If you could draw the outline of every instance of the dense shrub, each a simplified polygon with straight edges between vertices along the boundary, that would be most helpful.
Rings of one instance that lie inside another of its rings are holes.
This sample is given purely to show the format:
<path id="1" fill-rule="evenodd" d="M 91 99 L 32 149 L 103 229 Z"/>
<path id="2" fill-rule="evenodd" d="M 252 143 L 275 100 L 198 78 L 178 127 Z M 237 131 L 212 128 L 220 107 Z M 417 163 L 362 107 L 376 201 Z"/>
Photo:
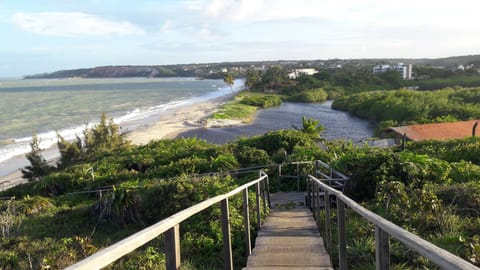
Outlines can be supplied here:
<path id="1" fill-rule="evenodd" d="M 321 102 L 327 100 L 328 95 L 326 91 L 321 88 L 317 88 L 319 89 L 314 89 L 303 91 L 299 93 L 295 94 L 288 98 L 289 101 L 302 102 Z"/>
<path id="2" fill-rule="evenodd" d="M 262 108 L 268 108 L 280 105 L 282 102 L 280 96 L 272 95 L 267 95 L 263 96 L 247 96 L 242 99 L 241 102 L 243 104 L 254 106 Z"/>
<path id="3" fill-rule="evenodd" d="M 270 131 L 263 135 L 250 138 L 240 139 L 238 144 L 242 146 L 248 146 L 253 147 L 264 150 L 270 155 L 277 152 L 279 149 L 283 149 L 288 153 L 286 154 L 291 154 L 297 145 L 304 146 L 315 144 L 312 138 L 307 134 L 300 131 L 292 130 L 280 130 L 276 131 Z"/>
<path id="4" fill-rule="evenodd" d="M 480 118 L 480 107 L 474 102 L 480 98 L 480 88 L 455 90 L 448 88 L 442 90 L 421 92 L 406 90 L 365 92 L 340 98 L 333 102 L 332 107 L 333 108 L 347 111 L 357 116 L 378 122 L 387 121 L 394 121 L 399 124 L 418 123 L 443 122 L 450 119 L 466 120 Z"/>

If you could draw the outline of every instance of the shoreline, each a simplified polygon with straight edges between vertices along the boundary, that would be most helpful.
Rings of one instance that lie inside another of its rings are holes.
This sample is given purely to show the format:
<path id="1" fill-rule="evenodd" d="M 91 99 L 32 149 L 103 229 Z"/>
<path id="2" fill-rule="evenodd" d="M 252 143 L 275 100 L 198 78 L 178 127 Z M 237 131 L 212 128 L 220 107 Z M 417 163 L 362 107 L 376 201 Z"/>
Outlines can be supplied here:
<path id="1" fill-rule="evenodd" d="M 227 95 L 203 102 L 177 108 L 172 114 L 166 115 L 153 124 L 148 126 L 127 132 L 126 138 L 133 144 L 138 145 L 143 145 L 148 143 L 152 140 L 167 139 L 173 139 L 179 134 L 193 129 L 202 128 L 207 128 L 231 126 L 238 126 L 242 124 L 242 120 L 232 120 L 228 119 L 203 122 L 206 118 L 218 110 L 222 105 L 231 100 L 239 93 L 234 93 Z"/>
<path id="2" fill-rule="evenodd" d="M 153 140 L 168 139 L 173 139 L 179 134 L 191 130 L 199 128 L 225 127 L 228 126 L 239 126 L 243 124 L 241 120 L 218 120 L 207 122 L 205 125 L 202 121 L 219 109 L 222 105 L 231 100 L 239 93 L 235 92 L 230 94 L 205 101 L 179 107 L 172 112 L 161 116 L 159 120 L 150 125 L 141 127 L 127 132 L 126 137 L 132 144 L 139 145 L 143 145 L 148 143 Z M 19 168 L 12 172 L 0 177 L 0 191 L 10 188 L 16 185 L 28 182 L 28 180 L 22 178 L 22 174 Z M 48 149 L 44 149 L 44 153 L 50 151 L 56 146 Z M 19 156 L 15 158 L 21 158 Z M 53 159 L 47 159 L 50 161 Z"/>

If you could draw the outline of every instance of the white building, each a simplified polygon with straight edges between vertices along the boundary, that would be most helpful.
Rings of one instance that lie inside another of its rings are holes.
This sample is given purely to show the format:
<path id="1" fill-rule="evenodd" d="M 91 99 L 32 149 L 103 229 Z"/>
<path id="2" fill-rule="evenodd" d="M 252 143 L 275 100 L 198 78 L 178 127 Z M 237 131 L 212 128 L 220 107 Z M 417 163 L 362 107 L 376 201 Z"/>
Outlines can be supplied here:
<path id="1" fill-rule="evenodd" d="M 291 79 L 295 79 L 302 75 L 312 75 L 318 73 L 314 68 L 305 68 L 301 69 L 295 69 L 287 75 Z"/>
<path id="2" fill-rule="evenodd" d="M 404 80 L 411 80 L 412 78 L 412 65 L 410 64 L 399 63 L 397 64 L 392 66 L 388 65 L 378 65 L 373 67 L 373 73 L 375 74 L 384 72 L 392 70 L 399 72 Z"/>

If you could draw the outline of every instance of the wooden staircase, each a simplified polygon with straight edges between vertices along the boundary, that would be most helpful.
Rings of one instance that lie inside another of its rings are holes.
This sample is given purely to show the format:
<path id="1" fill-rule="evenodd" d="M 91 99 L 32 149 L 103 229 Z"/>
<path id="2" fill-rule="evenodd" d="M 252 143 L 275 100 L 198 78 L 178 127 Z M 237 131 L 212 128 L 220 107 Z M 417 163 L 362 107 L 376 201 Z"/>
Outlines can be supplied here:
<path id="1" fill-rule="evenodd" d="M 256 239 L 255 246 L 251 254 L 248 258 L 247 265 L 244 270 L 300 269 L 319 270 L 333 270 L 330 259 L 311 213 L 309 209 L 305 208 L 305 193 L 295 192 L 284 193 L 283 192 L 271 194 L 272 206 L 270 214 L 266 219 Z"/>

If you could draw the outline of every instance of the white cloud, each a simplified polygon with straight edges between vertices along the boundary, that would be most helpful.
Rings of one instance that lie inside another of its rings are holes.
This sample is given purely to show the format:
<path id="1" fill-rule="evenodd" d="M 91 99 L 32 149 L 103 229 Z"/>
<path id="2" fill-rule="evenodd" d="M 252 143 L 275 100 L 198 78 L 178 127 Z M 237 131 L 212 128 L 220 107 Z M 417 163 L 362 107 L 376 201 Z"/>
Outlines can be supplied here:
<path id="1" fill-rule="evenodd" d="M 473 0 L 457 0 L 456 2 L 432 0 L 412 0 L 396 1 L 374 0 L 297 0 L 293 1 L 289 0 L 190 0 L 184 2 L 186 9 L 201 15 L 203 19 L 227 22 L 250 22 L 273 21 L 304 19 L 315 19 L 336 21 L 340 23 L 388 23 L 409 24 L 421 22 L 427 22 L 444 25 L 450 24 L 461 25 L 468 23 L 474 23 L 477 17 L 475 13 L 480 7 L 480 2 Z"/>
<path id="2" fill-rule="evenodd" d="M 174 24 L 171 20 L 167 20 L 161 25 L 160 30 L 160 32 L 164 33 L 170 31 L 171 31 L 174 26 Z"/>
<path id="3" fill-rule="evenodd" d="M 199 31 L 197 34 L 202 40 L 211 42 L 214 41 L 221 39 L 221 36 L 215 33 L 207 26 L 203 26 Z"/>
<path id="4" fill-rule="evenodd" d="M 43 13 L 15 13 L 13 16 L 13 21 L 17 26 L 26 31 L 42 35 L 57 36 L 98 36 L 121 35 L 135 35 L 142 34 L 145 32 L 140 28 L 127 21 L 113 21 L 100 18 L 94 15 L 75 12 L 71 13 L 53 12 L 45 12 Z"/>

